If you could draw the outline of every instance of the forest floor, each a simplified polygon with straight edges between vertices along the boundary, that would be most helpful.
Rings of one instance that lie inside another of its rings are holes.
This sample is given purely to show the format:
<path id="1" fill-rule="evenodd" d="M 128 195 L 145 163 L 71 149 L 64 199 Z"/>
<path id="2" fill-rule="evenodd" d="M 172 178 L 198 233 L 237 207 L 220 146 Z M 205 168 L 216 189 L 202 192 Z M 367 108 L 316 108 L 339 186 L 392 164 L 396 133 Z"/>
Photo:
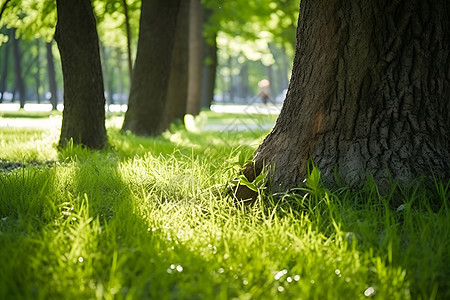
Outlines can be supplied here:
<path id="1" fill-rule="evenodd" d="M 102 151 L 90 151 L 71 144 L 58 151 L 59 127 L 37 126 L 46 122 L 60 122 L 61 112 L 0 112 L 0 121 L 14 123 L 13 119 L 34 120 L 36 126 L 24 127 L 0 126 L 0 299 L 332 299 L 360 299 L 374 296 L 380 299 L 450 299 L 450 255 L 449 183 L 419 181 L 408 188 L 400 188 L 393 184 L 391 194 L 381 196 L 370 180 L 359 191 L 340 186 L 330 190 L 323 187 L 319 172 L 313 168 L 303 187 L 289 193 L 273 194 L 265 188 L 264 180 L 256 184 L 259 196 L 253 205 L 247 206 L 237 202 L 233 195 L 243 166 L 268 132 L 261 124 L 274 124 L 276 115 L 203 112 L 198 118 L 188 120 L 188 131 L 177 124 L 157 138 L 137 137 L 130 133 L 120 134 L 123 117 L 120 113 L 108 114 L 107 124 L 109 147 Z M 204 131 L 205 126 L 230 125 L 236 120 L 244 124 L 258 124 L 248 130 L 213 130 Z"/>

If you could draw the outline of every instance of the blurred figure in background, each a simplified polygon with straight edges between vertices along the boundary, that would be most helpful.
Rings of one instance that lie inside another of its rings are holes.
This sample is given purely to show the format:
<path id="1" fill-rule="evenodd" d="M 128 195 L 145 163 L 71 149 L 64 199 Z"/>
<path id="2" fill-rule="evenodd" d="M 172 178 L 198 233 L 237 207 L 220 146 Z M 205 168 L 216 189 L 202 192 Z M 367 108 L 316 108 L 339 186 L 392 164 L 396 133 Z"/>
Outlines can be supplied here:
<path id="1" fill-rule="evenodd" d="M 259 91 L 259 95 L 261 98 L 264 104 L 266 104 L 271 100 L 270 95 L 271 95 L 270 88 L 270 84 L 269 80 L 265 79 L 262 80 L 258 82 Z"/>

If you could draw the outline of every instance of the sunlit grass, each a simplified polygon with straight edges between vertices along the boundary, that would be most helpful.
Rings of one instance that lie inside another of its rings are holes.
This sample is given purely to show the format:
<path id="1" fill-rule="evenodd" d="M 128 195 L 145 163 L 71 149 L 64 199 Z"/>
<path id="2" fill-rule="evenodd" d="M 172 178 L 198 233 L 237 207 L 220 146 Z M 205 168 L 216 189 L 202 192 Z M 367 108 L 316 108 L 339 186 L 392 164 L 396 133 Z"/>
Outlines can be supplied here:
<path id="1" fill-rule="evenodd" d="M 354 191 L 343 187 L 330 191 L 321 186 L 318 173 L 313 169 L 306 188 L 287 194 L 265 195 L 252 206 L 242 206 L 235 202 L 230 191 L 231 180 L 239 174 L 239 156 L 248 157 L 266 133 L 193 133 L 176 126 L 158 138 L 140 138 L 130 134 L 120 134 L 121 117 L 108 119 L 109 149 L 95 152 L 71 145 L 59 153 L 55 149 L 59 132 L 50 130 L 1 128 L 0 159 L 4 162 L 22 162 L 16 168 L 0 170 L 0 299 L 89 299 L 150 299 L 360 299 L 374 296 L 380 299 L 444 299 L 450 297 L 449 272 L 450 219 L 448 211 L 449 183 L 437 183 L 426 188 L 420 185 L 384 196 L 379 195 L 375 185 L 369 182 L 362 190 Z"/>

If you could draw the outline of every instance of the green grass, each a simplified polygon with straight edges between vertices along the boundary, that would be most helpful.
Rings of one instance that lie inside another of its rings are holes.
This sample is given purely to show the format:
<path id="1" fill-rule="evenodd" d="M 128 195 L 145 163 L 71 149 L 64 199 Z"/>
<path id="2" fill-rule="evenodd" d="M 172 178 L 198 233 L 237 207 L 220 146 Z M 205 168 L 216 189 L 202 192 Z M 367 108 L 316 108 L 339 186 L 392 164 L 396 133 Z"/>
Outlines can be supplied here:
<path id="1" fill-rule="evenodd" d="M 17 111 L 0 111 L 0 117 L 7 118 L 25 118 L 40 119 L 47 118 L 51 116 L 61 116 L 62 112 L 56 110 L 48 111 L 42 111 L 44 112 L 39 111 L 31 112 L 23 110 L 25 109 L 21 109 Z"/>
<path id="2" fill-rule="evenodd" d="M 0 158 L 4 166 L 14 166 L 0 169 L 0 299 L 331 299 L 361 299 L 373 296 L 379 299 L 449 299 L 450 255 L 449 183 L 418 184 L 409 189 L 398 189 L 389 196 L 381 196 L 370 181 L 363 189 L 355 192 L 342 186 L 331 191 L 322 187 L 317 170 L 312 171 L 306 186 L 295 193 L 267 195 L 261 190 L 261 196 L 253 206 L 241 206 L 232 198 L 232 179 L 239 175 L 239 161 L 246 161 L 266 132 L 192 133 L 175 126 L 158 138 L 140 138 L 130 134 L 121 135 L 118 128 L 122 118 L 115 117 L 108 120 L 108 135 L 110 146 L 106 151 L 94 152 L 70 145 L 59 153 L 55 150 L 59 132 L 51 130 L 0 128 Z M 392 206 L 400 201 L 404 204 L 399 207 Z"/>

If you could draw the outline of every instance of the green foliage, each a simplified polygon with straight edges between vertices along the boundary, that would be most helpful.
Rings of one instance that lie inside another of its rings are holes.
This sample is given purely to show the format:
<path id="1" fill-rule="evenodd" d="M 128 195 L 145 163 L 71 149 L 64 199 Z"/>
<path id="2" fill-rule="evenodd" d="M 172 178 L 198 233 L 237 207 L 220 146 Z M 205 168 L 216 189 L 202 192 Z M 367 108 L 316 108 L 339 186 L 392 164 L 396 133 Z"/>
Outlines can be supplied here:
<path id="1" fill-rule="evenodd" d="M 126 1 L 129 18 L 131 33 L 133 44 L 133 49 L 136 44 L 138 35 L 139 28 L 140 12 L 141 1 L 135 0 L 97 0 L 93 2 L 94 11 L 97 17 L 97 29 L 99 33 L 99 38 L 104 45 L 120 49 L 124 52 L 127 48 L 126 31 L 124 8 L 124 1 Z"/>
<path id="2" fill-rule="evenodd" d="M 449 183 L 439 182 L 426 186 L 419 184 L 386 196 L 380 195 L 372 181 L 356 192 L 342 186 L 332 191 L 323 186 L 317 169 L 311 167 L 305 186 L 288 193 L 261 196 L 253 206 L 242 206 L 225 192 L 230 179 L 238 176 L 240 167 L 248 161 L 253 147 L 246 146 L 256 138 L 248 133 L 231 133 L 221 140 L 218 133 L 192 133 L 175 126 L 159 138 L 140 138 L 130 134 L 120 135 L 118 125 L 122 118 L 114 117 L 108 120 L 110 150 L 94 151 L 70 146 L 58 154 L 54 147 L 58 137 L 58 131 L 2 128 L 0 135 L 1 161 L 19 162 L 14 169 L 0 169 L 0 257 L 2 261 L 0 276 L 0 299 L 84 299 L 88 298 L 109 299 L 117 298 L 140 299 L 299 299 L 361 299 L 372 296 L 382 299 L 447 299 L 450 295 L 448 246 L 450 242 Z M 40 149 L 38 157 L 32 145 Z M 393 207 L 399 200 L 403 205 Z"/>
<path id="3" fill-rule="evenodd" d="M 214 37 L 218 34 L 217 40 L 219 48 L 224 50 L 229 55 L 236 56 L 242 52 L 247 59 L 254 60 L 261 60 L 267 65 L 273 64 L 273 58 L 268 47 L 269 43 L 274 43 L 281 45 L 289 51 L 292 56 L 296 38 L 295 32 L 297 24 L 299 5 L 299 1 L 284 0 L 284 1 L 261 0 L 255 1 L 226 1 L 204 0 L 203 3 L 206 8 L 212 10 L 213 13 L 205 27 L 205 37 Z"/>
<path id="4" fill-rule="evenodd" d="M 52 40 L 56 24 L 56 1 L 34 0 L 10 0 L 0 22 L 0 29 L 5 25 L 9 28 L 17 28 L 16 35 L 26 40 L 32 40 L 40 38 L 44 38 L 48 42 Z M 3 0 L 0 5 L 3 5 Z"/>

